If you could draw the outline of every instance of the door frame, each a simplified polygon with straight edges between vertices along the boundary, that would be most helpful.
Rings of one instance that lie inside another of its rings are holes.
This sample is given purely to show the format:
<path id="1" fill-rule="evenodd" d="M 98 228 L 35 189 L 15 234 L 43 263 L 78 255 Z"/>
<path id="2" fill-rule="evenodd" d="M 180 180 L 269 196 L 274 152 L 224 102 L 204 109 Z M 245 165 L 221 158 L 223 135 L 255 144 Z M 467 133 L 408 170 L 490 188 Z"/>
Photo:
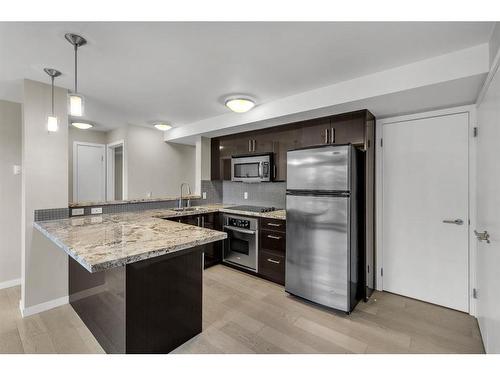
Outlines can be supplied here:
<path id="1" fill-rule="evenodd" d="M 106 200 L 111 201 L 115 200 L 114 195 L 114 183 L 115 185 L 114 176 L 115 162 L 113 153 L 115 148 L 122 146 L 123 154 L 122 159 L 123 157 L 122 165 L 123 169 L 122 174 L 122 200 L 128 199 L 128 187 L 127 183 L 128 179 L 127 166 L 127 156 L 125 144 L 125 140 L 121 139 L 110 143 L 106 145 L 106 187 Z"/>
<path id="2" fill-rule="evenodd" d="M 106 158 L 106 146 L 105 144 L 85 142 L 78 141 L 74 141 L 73 144 L 73 177 L 72 175 L 73 181 L 73 199 L 75 202 L 79 202 L 78 193 L 78 158 L 77 147 L 81 145 L 84 146 L 92 146 L 96 147 L 103 148 L 104 152 L 104 158 Z M 106 165 L 104 165 L 103 172 L 104 195 L 105 199 L 107 194 L 106 179 Z"/>
<path id="3" fill-rule="evenodd" d="M 476 302 L 473 296 L 473 291 L 476 286 L 476 269 L 477 241 L 471 228 L 476 228 L 476 155 L 477 143 L 474 137 L 474 129 L 477 125 L 475 104 L 437 110 L 381 119 L 376 121 L 376 143 L 375 174 L 376 192 L 375 196 L 376 216 L 376 232 L 375 237 L 376 249 L 375 253 L 376 275 L 376 290 L 383 291 L 383 278 L 382 274 L 383 264 L 383 148 L 382 144 L 383 128 L 385 125 L 413 120 L 445 116 L 464 113 L 468 113 L 469 123 L 469 158 L 468 184 L 469 190 L 469 222 L 468 244 L 469 254 L 468 265 L 469 314 L 476 317 Z"/>

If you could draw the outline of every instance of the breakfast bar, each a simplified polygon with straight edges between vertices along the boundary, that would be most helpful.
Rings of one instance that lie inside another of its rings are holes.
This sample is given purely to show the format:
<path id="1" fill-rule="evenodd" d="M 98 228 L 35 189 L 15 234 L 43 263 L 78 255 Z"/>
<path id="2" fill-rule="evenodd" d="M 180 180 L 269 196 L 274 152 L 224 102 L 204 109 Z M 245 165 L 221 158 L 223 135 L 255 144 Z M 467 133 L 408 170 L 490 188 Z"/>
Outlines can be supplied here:
<path id="1" fill-rule="evenodd" d="M 227 235 L 222 232 L 163 219 L 179 214 L 167 209 L 79 217 L 57 220 L 35 222 L 34 226 L 69 255 L 69 302 L 107 353 L 168 353 L 202 331 L 202 278 L 204 245 L 225 239 Z"/>

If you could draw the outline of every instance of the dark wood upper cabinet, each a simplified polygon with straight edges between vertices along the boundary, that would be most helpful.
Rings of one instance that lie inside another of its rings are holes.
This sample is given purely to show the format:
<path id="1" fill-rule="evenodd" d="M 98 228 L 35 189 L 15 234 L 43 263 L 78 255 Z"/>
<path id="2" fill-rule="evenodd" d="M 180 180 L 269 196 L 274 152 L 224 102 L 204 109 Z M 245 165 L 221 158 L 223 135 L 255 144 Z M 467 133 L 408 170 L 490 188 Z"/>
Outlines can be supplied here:
<path id="1" fill-rule="evenodd" d="M 272 152 L 275 164 L 273 174 L 273 181 L 286 181 L 286 170 L 287 152 L 292 149 L 325 144 L 345 144 L 350 143 L 367 151 L 367 144 L 374 141 L 374 134 L 373 129 L 368 130 L 369 124 L 375 117 L 367 110 L 353 112 L 276 126 L 212 139 L 212 180 L 231 180 L 231 156 L 258 153 Z"/>
<path id="2" fill-rule="evenodd" d="M 304 147 L 323 144 L 330 143 L 329 136 L 329 132 L 331 125 L 331 118 L 322 118 L 320 119 L 311 120 L 301 123 L 304 125 L 301 127 L 300 138 L 300 144 Z"/>

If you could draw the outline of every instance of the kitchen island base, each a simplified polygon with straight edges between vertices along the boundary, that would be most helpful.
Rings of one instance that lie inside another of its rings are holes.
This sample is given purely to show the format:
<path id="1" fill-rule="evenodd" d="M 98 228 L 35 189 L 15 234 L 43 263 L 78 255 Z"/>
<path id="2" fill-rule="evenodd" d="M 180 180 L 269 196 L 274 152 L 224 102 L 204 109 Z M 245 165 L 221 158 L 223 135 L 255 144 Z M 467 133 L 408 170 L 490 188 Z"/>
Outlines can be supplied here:
<path id="1" fill-rule="evenodd" d="M 107 353 L 168 353 L 202 331 L 202 260 L 204 245 L 145 260 L 91 274 L 72 258 L 69 259 L 69 299 L 71 305 Z"/>

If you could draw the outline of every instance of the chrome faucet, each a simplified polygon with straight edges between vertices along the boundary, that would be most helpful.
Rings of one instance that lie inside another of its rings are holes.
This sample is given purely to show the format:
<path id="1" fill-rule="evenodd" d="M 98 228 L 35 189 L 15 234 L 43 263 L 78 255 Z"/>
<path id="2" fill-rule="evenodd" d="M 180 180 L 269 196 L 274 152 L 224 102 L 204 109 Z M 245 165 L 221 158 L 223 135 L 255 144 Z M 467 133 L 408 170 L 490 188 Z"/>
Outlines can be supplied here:
<path id="1" fill-rule="evenodd" d="M 179 209 L 183 208 L 183 189 L 184 185 L 186 185 L 188 189 L 188 195 L 192 195 L 190 185 L 187 183 L 181 183 L 180 188 L 180 197 L 178 203 L 178 207 Z M 190 198 L 187 198 L 187 207 L 190 207 Z"/>

